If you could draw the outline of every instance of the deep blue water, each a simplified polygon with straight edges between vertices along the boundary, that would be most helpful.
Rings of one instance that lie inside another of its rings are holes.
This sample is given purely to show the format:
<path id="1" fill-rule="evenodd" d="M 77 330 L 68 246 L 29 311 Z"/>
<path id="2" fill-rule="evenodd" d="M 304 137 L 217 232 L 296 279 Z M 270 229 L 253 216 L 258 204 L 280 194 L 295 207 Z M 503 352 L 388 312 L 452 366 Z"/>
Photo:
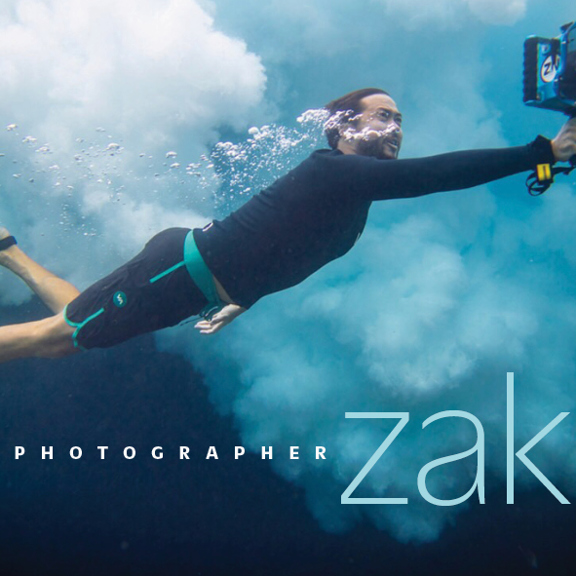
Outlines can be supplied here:
<path id="1" fill-rule="evenodd" d="M 521 575 L 534 573 L 559 576 L 573 574 L 576 552 L 572 546 L 573 514 L 571 506 L 561 506 L 543 489 L 518 494 L 515 506 L 504 506 L 504 491 L 488 492 L 486 506 L 473 505 L 436 543 L 404 546 L 366 523 L 343 535 L 324 533 L 308 512 L 303 491 L 272 473 L 268 464 L 253 453 L 236 462 L 231 455 L 232 447 L 240 442 L 231 419 L 215 414 L 200 376 L 181 358 L 156 351 L 151 337 L 142 337 L 115 348 L 51 362 L 40 360 L 18 361 L 3 367 L 0 413 L 2 431 L 0 484 L 3 496 L 0 502 L 0 569 L 2 574 L 155 575 L 271 574 L 398 575 Z M 2 312 L 15 322 L 43 314 L 40 303 L 35 302 Z M 40 451 L 42 445 L 54 447 L 54 460 L 41 460 Z M 190 461 L 178 461 L 179 445 L 191 446 Z M 210 444 L 218 447 L 220 459 L 208 461 L 204 457 Z M 164 448 L 164 460 L 154 461 L 150 455 L 151 448 L 158 445 Z M 67 454 L 72 445 L 83 448 L 83 458 L 73 461 Z M 134 446 L 138 454 L 132 461 L 122 458 L 123 447 Z M 15 445 L 26 447 L 26 455 L 16 462 L 13 455 Z M 109 445 L 105 461 L 99 460 L 98 445 Z M 537 572 L 531 565 L 533 552 L 538 562 Z"/>

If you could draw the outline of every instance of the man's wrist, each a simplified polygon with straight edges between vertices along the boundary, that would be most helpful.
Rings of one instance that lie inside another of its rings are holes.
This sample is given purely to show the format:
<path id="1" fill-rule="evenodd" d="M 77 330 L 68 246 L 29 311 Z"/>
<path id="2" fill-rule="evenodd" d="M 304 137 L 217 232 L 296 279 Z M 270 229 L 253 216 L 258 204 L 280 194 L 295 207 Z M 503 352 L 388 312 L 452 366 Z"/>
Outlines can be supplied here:
<path id="1" fill-rule="evenodd" d="M 558 156 L 554 141 L 551 140 L 539 134 L 536 139 L 531 144 L 531 146 L 538 156 L 538 163 L 548 163 L 553 164 L 558 161 Z"/>

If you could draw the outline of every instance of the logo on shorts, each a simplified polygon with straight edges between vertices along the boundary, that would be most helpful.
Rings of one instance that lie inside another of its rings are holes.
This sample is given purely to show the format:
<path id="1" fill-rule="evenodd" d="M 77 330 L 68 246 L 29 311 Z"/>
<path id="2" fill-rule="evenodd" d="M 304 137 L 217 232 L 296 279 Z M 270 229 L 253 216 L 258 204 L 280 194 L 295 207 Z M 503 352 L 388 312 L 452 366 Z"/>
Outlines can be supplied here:
<path id="1" fill-rule="evenodd" d="M 113 296 L 113 301 L 114 305 L 120 308 L 123 307 L 127 304 L 127 297 L 125 293 L 121 291 L 117 291 Z"/>

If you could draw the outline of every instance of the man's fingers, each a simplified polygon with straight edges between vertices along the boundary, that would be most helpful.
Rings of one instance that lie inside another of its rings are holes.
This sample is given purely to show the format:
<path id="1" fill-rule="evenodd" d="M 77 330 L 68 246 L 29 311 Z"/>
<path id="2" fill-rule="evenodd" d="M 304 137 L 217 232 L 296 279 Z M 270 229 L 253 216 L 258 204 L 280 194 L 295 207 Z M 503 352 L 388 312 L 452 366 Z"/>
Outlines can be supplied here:
<path id="1" fill-rule="evenodd" d="M 216 327 L 211 326 L 207 327 L 199 328 L 199 332 L 202 334 L 211 334 L 214 332 L 215 328 Z"/>
<path id="2" fill-rule="evenodd" d="M 211 320 L 204 320 L 200 321 L 195 324 L 195 327 L 205 327 L 210 326 L 223 320 L 222 314 L 218 313 L 213 316 L 212 316 Z"/>
<path id="3" fill-rule="evenodd" d="M 211 321 L 203 320 L 205 321 L 200 321 L 195 324 L 195 328 L 199 330 L 201 334 L 212 334 L 218 331 L 222 328 L 224 324 L 222 321 L 218 322 L 214 322 L 215 316 Z"/>
<path id="4" fill-rule="evenodd" d="M 236 305 L 227 305 L 212 316 L 211 320 L 201 320 L 195 324 L 195 328 L 199 330 L 201 334 L 212 334 L 218 331 L 222 328 L 230 323 L 235 318 L 245 310 Z"/>

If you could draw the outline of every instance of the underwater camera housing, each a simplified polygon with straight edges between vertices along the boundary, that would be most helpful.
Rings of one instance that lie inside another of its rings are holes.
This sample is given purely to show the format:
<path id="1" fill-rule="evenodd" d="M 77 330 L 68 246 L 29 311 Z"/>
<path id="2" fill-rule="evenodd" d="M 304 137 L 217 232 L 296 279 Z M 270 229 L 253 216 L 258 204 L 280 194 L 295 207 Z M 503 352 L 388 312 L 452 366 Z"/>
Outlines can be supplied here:
<path id="1" fill-rule="evenodd" d="M 562 112 L 572 117 L 576 117 L 576 25 L 573 21 L 561 27 L 561 34 L 557 37 L 551 39 L 533 36 L 528 37 L 524 43 L 524 67 L 523 100 L 526 105 Z M 569 174 L 576 166 L 576 155 L 570 159 L 571 166 L 567 168 L 552 167 L 548 164 L 542 164 L 538 166 L 536 171 L 527 178 L 527 186 L 531 195 L 539 195 L 546 191 L 552 183 L 555 175 L 560 173 Z"/>
<path id="2" fill-rule="evenodd" d="M 571 116 L 576 115 L 576 24 L 572 22 L 561 27 L 561 36 L 550 39 L 532 36 L 526 39 L 524 45 L 524 84 L 523 101 L 528 105 L 563 112 Z"/>

